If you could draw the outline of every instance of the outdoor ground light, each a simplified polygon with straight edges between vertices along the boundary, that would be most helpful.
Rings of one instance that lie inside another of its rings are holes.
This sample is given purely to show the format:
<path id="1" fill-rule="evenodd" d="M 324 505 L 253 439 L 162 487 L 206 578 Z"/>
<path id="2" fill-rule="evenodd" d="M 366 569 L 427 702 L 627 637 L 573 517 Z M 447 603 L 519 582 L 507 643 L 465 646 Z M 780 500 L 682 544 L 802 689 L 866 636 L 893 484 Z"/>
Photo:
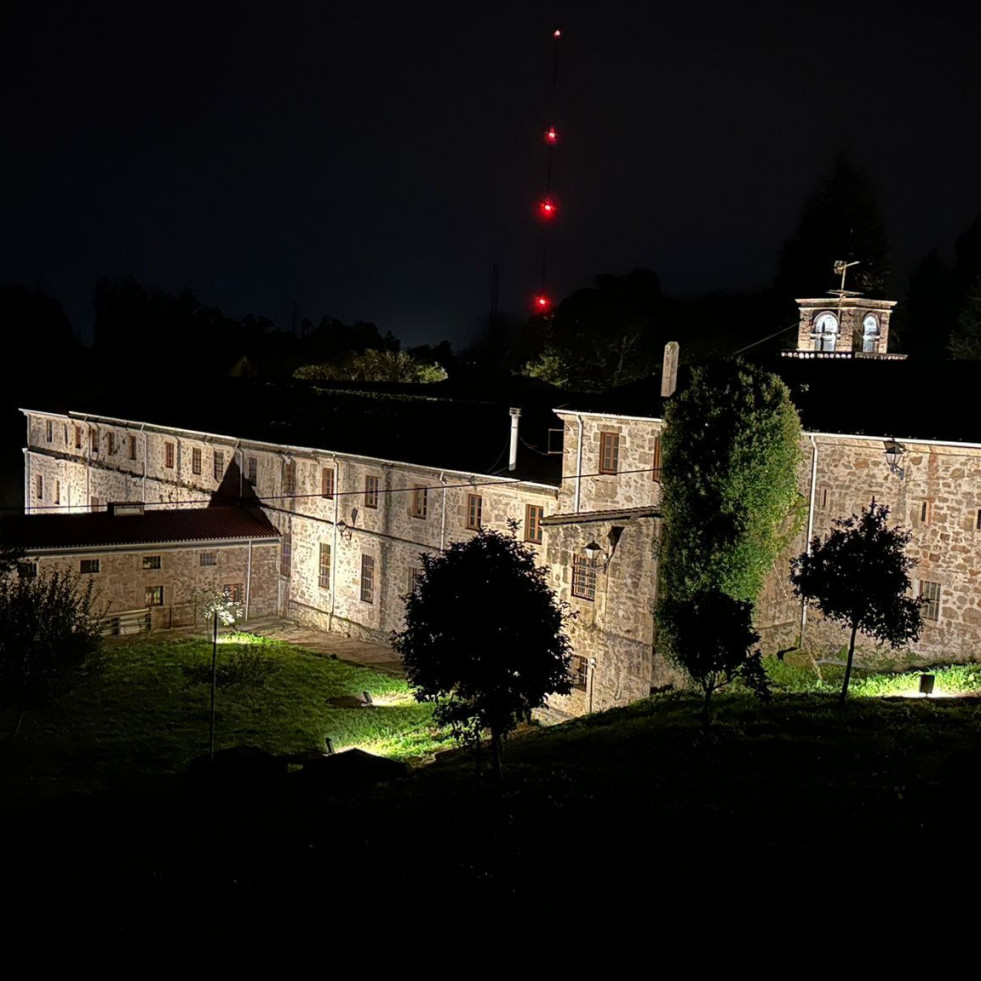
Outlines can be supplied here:
<path id="1" fill-rule="evenodd" d="M 373 704 L 372 698 L 370 693 L 366 689 L 363 692 L 363 696 L 366 706 L 372 706 Z"/>
<path id="2" fill-rule="evenodd" d="M 929 697 L 934 691 L 935 679 L 935 675 L 931 674 L 923 674 L 920 676 L 919 687 L 920 693 L 926 697 Z"/>
<path id="3" fill-rule="evenodd" d="M 334 747 L 332 741 L 333 740 L 329 737 L 325 737 L 326 751 L 326 755 L 334 755 L 335 753 Z"/>

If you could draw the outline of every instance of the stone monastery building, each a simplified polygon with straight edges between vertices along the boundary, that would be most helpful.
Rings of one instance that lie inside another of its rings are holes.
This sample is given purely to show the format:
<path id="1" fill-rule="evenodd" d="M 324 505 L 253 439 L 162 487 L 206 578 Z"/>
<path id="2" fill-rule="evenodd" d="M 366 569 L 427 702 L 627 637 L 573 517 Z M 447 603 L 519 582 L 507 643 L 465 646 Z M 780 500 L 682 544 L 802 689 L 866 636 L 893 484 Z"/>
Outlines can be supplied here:
<path id="1" fill-rule="evenodd" d="M 441 396 L 442 386 L 362 391 L 237 381 L 233 396 L 218 400 L 211 415 L 176 402 L 59 413 L 26 408 L 25 511 L 6 536 L 22 543 L 36 567 L 70 568 L 97 578 L 121 629 L 184 624 L 193 616 L 195 591 L 218 585 L 241 600 L 251 616 L 276 613 L 327 629 L 385 641 L 402 623 L 404 604 L 425 553 L 432 554 L 484 526 L 504 530 L 511 521 L 549 569 L 554 588 L 578 615 L 569 626 L 575 652 L 573 693 L 550 701 L 553 710 L 571 715 L 628 703 L 677 678 L 658 650 L 655 619 L 663 412 L 658 380 L 651 380 L 556 406 L 554 390 L 526 389 L 519 400 L 470 392 L 465 399 Z M 950 403 L 973 367 L 965 364 L 912 365 L 887 351 L 891 301 L 801 299 L 798 345 L 773 367 L 786 380 L 805 427 L 800 489 L 807 506 L 806 527 L 774 568 L 756 613 L 766 649 L 836 650 L 844 635 L 792 597 L 788 563 L 810 540 L 875 499 L 913 531 L 915 590 L 924 600 L 925 627 L 910 660 L 971 659 L 981 648 L 981 423 Z"/>

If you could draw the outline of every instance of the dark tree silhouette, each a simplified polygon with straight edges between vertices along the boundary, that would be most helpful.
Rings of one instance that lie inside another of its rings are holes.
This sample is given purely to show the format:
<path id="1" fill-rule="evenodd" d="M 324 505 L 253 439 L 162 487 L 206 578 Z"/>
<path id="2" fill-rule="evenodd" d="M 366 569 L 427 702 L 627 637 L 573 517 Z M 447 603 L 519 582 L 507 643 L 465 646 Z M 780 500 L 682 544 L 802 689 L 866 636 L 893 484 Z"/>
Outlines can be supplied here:
<path id="1" fill-rule="evenodd" d="M 850 271 L 847 286 L 874 298 L 891 298 L 894 291 L 888 242 L 876 194 L 868 176 L 856 167 L 844 153 L 836 159 L 832 172 L 807 199 L 795 234 L 784 246 L 780 258 L 775 286 L 786 297 L 821 296 L 836 284 L 832 266 L 836 260 L 858 260 L 860 264 Z"/>
<path id="2" fill-rule="evenodd" d="M 484 730 L 490 731 L 495 772 L 499 777 L 501 741 L 523 720 L 529 720 L 534 709 L 544 706 L 550 694 L 570 692 L 570 644 L 563 629 L 567 614 L 548 585 L 546 569 L 537 566 L 535 553 L 516 539 L 513 527 L 509 534 L 484 529 L 466 541 L 455 542 L 440 556 L 421 555 L 423 571 L 413 592 L 406 597 L 406 628 L 393 635 L 393 647 L 401 654 L 408 678 L 419 701 L 439 700 L 434 714 L 438 722 L 451 727 L 456 737 L 476 744 Z"/>
<path id="3" fill-rule="evenodd" d="M 938 359 L 947 357 L 951 330 L 950 289 L 950 271 L 937 251 L 933 250 L 921 259 L 910 275 L 905 303 L 895 309 L 890 327 L 890 345 L 912 357 Z"/>
<path id="4" fill-rule="evenodd" d="M 703 693 L 702 722 L 707 727 L 711 724 L 710 702 L 714 692 L 740 678 L 759 697 L 768 699 L 770 692 L 759 649 L 753 649 L 761 638 L 752 625 L 753 606 L 750 602 L 734 599 L 716 589 L 696 593 L 691 599 L 667 600 L 662 609 L 667 614 L 664 621 L 671 636 L 668 646 L 673 661 L 686 672 Z"/>
<path id="5" fill-rule="evenodd" d="M 834 529 L 823 539 L 813 538 L 810 550 L 792 561 L 791 581 L 796 595 L 817 607 L 825 617 L 848 628 L 850 633 L 845 675 L 840 697 L 843 703 L 847 697 L 858 631 L 895 648 L 917 639 L 922 623 L 919 600 L 906 596 L 912 585 L 908 572 L 916 562 L 904 552 L 911 538 L 911 532 L 888 524 L 889 509 L 873 500 L 859 515 L 834 521 Z"/>
<path id="6" fill-rule="evenodd" d="M 81 669 L 90 669 L 96 665 L 100 642 L 98 618 L 94 611 L 93 583 L 90 579 L 83 587 L 78 577 L 68 573 L 55 573 L 36 577 L 19 574 L 9 574 L 0 578 L 0 697 L 4 706 L 18 709 L 18 714 L 10 738 L 16 737 L 26 711 L 44 705 L 77 682 Z"/>

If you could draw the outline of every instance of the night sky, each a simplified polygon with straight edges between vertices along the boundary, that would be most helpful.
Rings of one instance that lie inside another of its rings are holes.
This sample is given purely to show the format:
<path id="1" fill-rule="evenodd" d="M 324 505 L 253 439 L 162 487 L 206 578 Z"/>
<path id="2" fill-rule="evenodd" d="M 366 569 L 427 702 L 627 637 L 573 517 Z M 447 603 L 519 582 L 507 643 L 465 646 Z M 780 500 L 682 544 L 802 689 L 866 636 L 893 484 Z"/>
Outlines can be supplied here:
<path id="1" fill-rule="evenodd" d="M 543 240 L 533 209 L 545 179 L 541 127 L 553 120 L 562 132 L 554 189 L 563 210 L 550 247 L 551 288 L 557 297 L 591 283 L 596 273 L 652 268 L 670 295 L 769 284 L 780 244 L 794 229 L 805 197 L 844 148 L 878 186 L 899 274 L 935 245 L 947 252 L 981 208 L 981 4 L 791 3 L 414 3 L 5 3 L 0 14 L 0 177 L 0 285 L 37 285 L 61 299 L 77 330 L 90 333 L 94 284 L 100 276 L 135 276 L 146 285 L 178 292 L 185 284 L 235 317 L 254 312 L 288 327 L 294 300 L 301 316 L 372 320 L 410 344 L 448 337 L 459 345 L 488 311 L 492 262 L 500 262 L 502 309 L 520 314 L 538 283 Z M 563 28 L 558 87 L 551 88 L 552 27 Z"/>

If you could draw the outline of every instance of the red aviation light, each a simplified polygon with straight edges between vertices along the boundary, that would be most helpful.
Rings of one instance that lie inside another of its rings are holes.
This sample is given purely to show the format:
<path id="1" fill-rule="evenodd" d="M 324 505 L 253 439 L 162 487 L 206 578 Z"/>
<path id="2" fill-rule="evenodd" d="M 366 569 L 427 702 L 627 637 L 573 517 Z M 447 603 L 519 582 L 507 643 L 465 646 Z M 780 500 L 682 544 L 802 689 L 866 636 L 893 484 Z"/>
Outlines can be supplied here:
<path id="1" fill-rule="evenodd" d="M 539 216 L 544 220 L 551 220 L 556 217 L 558 209 L 555 200 L 549 197 L 547 197 L 539 201 L 538 208 Z"/>
<path id="2" fill-rule="evenodd" d="M 553 145 L 557 143 L 558 139 L 558 133 L 554 126 L 549 126 L 544 133 L 544 139 L 546 144 Z"/>
<path id="3" fill-rule="evenodd" d="M 537 294 L 533 299 L 533 306 L 536 313 L 544 314 L 550 312 L 552 305 L 552 300 L 547 294 Z"/>
<path id="4" fill-rule="evenodd" d="M 562 33 L 561 29 L 557 28 L 552 31 L 552 37 L 555 39 L 559 39 L 562 37 Z"/>

